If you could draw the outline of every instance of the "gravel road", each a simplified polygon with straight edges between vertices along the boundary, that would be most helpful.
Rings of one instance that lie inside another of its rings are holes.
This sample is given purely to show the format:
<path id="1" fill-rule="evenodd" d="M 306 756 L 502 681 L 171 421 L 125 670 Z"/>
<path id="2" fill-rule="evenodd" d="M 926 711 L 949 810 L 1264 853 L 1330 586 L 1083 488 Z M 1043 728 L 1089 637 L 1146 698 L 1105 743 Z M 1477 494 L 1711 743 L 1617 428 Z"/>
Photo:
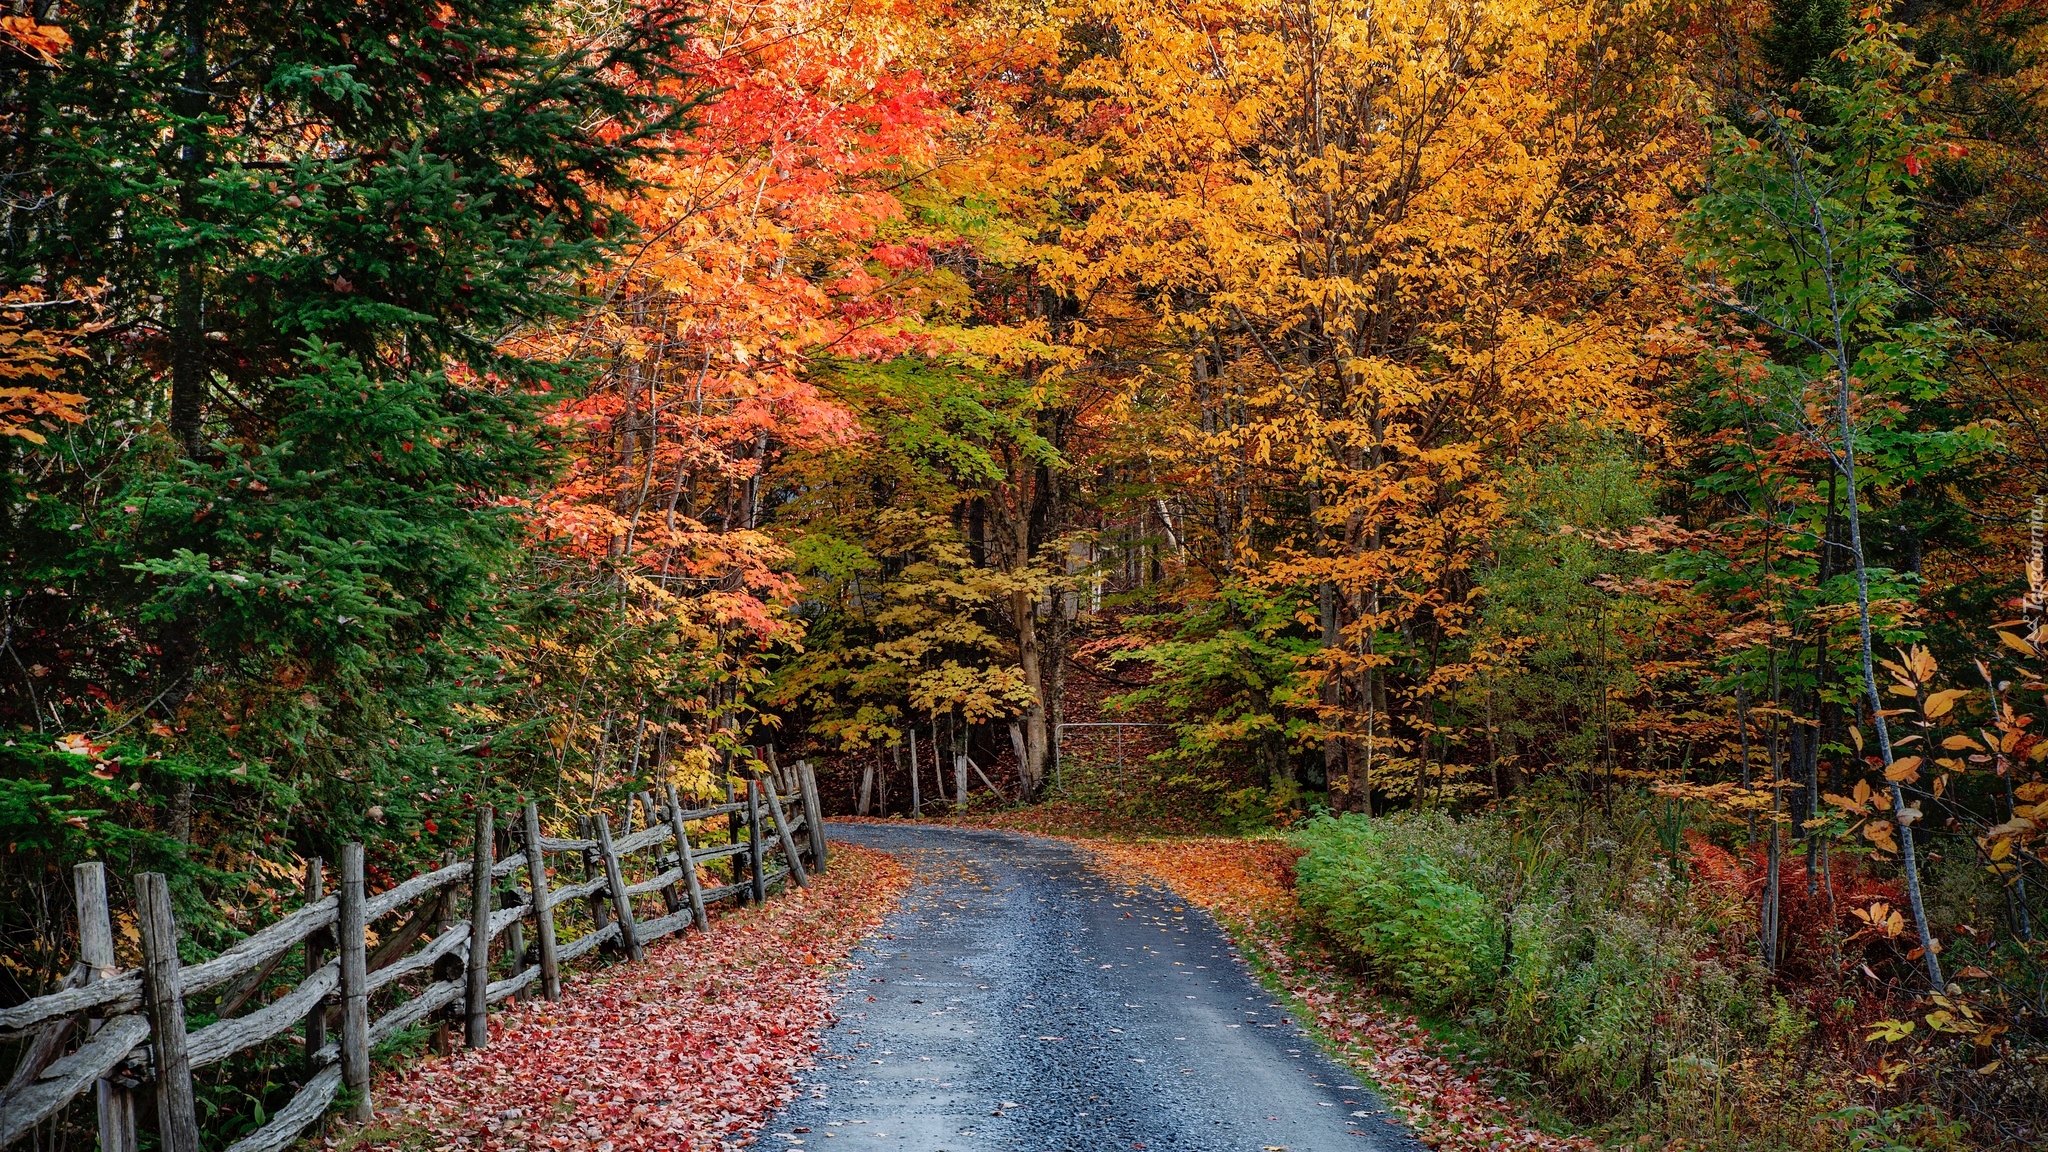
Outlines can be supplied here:
<path id="1" fill-rule="evenodd" d="M 1007 833 L 912 825 L 836 825 L 834 836 L 895 853 L 923 874 L 897 915 L 856 949 L 835 1025 L 826 1031 L 819 1064 L 800 1084 L 798 1099 L 762 1130 L 760 1148 L 898 1148 L 911 1152 L 975 1152 L 986 1149 L 1074 1152 L 1132 1149 L 1421 1152 L 1421 1146 L 1350 1073 L 1324 1056 L 1257 982 L 1212 919 L 1161 890 L 1111 881 L 1065 843 Z"/>

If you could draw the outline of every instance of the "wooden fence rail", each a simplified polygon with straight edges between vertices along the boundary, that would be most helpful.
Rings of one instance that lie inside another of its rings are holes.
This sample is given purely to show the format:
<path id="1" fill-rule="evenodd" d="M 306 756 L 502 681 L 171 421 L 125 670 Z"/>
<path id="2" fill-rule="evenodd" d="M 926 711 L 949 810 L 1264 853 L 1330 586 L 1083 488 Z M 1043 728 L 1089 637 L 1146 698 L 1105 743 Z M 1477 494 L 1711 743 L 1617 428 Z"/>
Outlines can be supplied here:
<path id="1" fill-rule="evenodd" d="M 572 840 L 542 836 L 536 806 L 528 804 L 514 836 L 519 849 L 498 860 L 494 811 L 479 809 L 472 855 L 373 895 L 365 891 L 363 845 L 344 845 L 332 894 L 322 860 L 307 863 L 304 906 L 201 964 L 181 965 L 168 885 L 160 873 L 134 877 L 143 966 L 118 969 L 103 864 L 89 861 L 74 868 L 79 960 L 58 991 L 0 1011 L 0 1040 L 29 1041 L 20 1065 L 0 1095 L 0 1147 L 26 1135 L 89 1090 L 95 1090 L 102 1152 L 137 1152 L 136 1089 L 153 1087 L 159 1147 L 166 1152 L 199 1152 L 193 1071 L 298 1030 L 303 1040 L 306 1076 L 294 1099 L 228 1152 L 275 1152 L 289 1146 L 346 1091 L 354 1120 L 371 1116 L 371 1050 L 409 1028 L 439 1022 L 437 1046 L 444 1050 L 451 1017 L 460 1020 L 467 1047 L 487 1046 L 488 1008 L 537 984 L 542 997 L 559 998 L 561 966 L 602 947 L 638 961 L 649 943 L 693 925 L 709 932 L 707 906 L 728 899 L 759 901 L 785 879 L 803 887 L 829 860 L 814 777 L 806 761 L 727 790 L 726 801 L 686 811 L 672 785 L 662 801 L 643 791 L 626 805 L 616 837 L 608 813 L 581 822 L 592 834 Z M 235 1012 L 259 994 L 280 963 L 303 948 L 305 975 L 292 987 L 248 1012 Z M 721 817 L 727 844 L 693 845 L 686 826 Z M 566 885 L 549 877 L 548 855 L 577 858 L 583 879 Z M 216 1022 L 187 1027 L 187 1004 L 218 989 L 218 998 L 200 1005 Z M 726 881 L 706 888 L 698 870 L 725 860 Z M 410 914 L 370 946 L 372 926 L 409 908 Z M 561 919 L 582 906 L 583 930 L 565 941 Z M 659 894 L 661 913 L 645 917 L 637 903 Z M 525 946 L 526 923 L 534 927 L 534 948 Z M 795 807 L 786 813 L 778 777 Z M 768 868 L 768 852 L 780 854 L 780 867 Z M 526 887 L 503 883 L 524 872 Z M 493 980 L 493 951 L 503 974 Z"/>

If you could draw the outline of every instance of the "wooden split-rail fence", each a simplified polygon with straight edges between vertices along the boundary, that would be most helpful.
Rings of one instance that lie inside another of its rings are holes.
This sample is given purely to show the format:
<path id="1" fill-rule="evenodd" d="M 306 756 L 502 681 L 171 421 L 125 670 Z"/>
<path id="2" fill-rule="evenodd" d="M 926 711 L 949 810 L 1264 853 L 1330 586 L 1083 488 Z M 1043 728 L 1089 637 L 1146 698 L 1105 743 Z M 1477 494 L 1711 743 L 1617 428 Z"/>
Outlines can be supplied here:
<path id="1" fill-rule="evenodd" d="M 74 869 L 79 960 L 59 991 L 0 1011 L 0 1039 L 28 1040 L 27 1053 L 0 1098 L 0 1147 L 22 1138 L 87 1091 L 96 1091 L 99 1145 L 103 1152 L 138 1152 L 137 1089 L 152 1088 L 159 1148 L 166 1152 L 198 1152 L 200 1144 L 192 1071 L 300 1029 L 307 1074 L 293 1100 L 228 1152 L 274 1152 L 291 1144 L 345 1092 L 351 1119 L 371 1117 L 371 1049 L 405 1030 L 439 1022 L 438 1048 L 458 1021 L 468 1048 L 487 1046 L 487 1008 L 536 985 L 548 1000 L 560 996 L 560 966 L 602 947 L 639 961 L 647 944 L 692 925 L 708 932 L 707 906 L 728 899 L 759 903 L 777 883 L 808 885 L 808 872 L 825 870 L 828 856 L 815 777 L 804 761 L 794 771 L 750 779 L 717 804 L 686 811 L 672 785 L 663 804 L 641 791 L 628 804 L 616 835 L 607 814 L 579 818 L 577 840 L 543 836 L 535 804 L 526 804 L 513 853 L 498 859 L 493 810 L 478 810 L 472 860 L 444 856 L 443 867 L 373 895 L 365 891 L 363 845 L 342 847 L 337 890 L 328 895 L 321 860 L 307 863 L 305 906 L 202 963 L 181 965 L 166 878 L 141 872 L 134 884 L 143 966 L 124 971 L 117 965 L 103 864 L 85 862 Z M 233 1014 L 268 984 L 277 965 L 303 947 L 305 976 L 295 987 L 245 1014 Z M 582 882 L 555 886 L 546 862 L 550 853 L 580 860 Z M 723 817 L 723 845 L 693 844 L 686 826 Z M 218 990 L 217 1000 L 199 1002 L 218 1021 L 188 1030 L 187 1002 Z M 706 887 L 698 868 L 724 860 L 729 882 Z M 409 909 L 410 915 L 371 944 L 371 925 Z M 661 914 L 644 917 L 635 905 L 659 895 Z M 642 830 L 631 830 L 636 807 L 645 814 Z M 530 922 L 537 937 L 529 950 L 523 931 Z M 585 929 L 566 942 L 557 929 Z M 502 975 L 492 979 L 493 945 Z M 631 883 L 628 871 L 652 874 Z"/>

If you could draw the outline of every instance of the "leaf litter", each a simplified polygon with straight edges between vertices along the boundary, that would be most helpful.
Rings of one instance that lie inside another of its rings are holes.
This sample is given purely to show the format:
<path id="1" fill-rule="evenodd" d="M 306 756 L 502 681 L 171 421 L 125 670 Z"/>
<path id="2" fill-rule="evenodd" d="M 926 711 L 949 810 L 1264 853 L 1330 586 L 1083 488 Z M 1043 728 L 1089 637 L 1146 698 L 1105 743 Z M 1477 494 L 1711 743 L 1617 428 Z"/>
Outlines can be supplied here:
<path id="1" fill-rule="evenodd" d="M 834 849 L 831 869 L 810 888 L 772 897 L 764 907 L 716 912 L 708 937 L 692 929 L 648 947 L 646 962 L 564 973 L 562 1000 L 526 999 L 493 1016 L 489 1047 L 425 1060 L 383 1074 L 373 1090 L 377 1116 L 361 1128 L 339 1131 L 327 1146 L 393 1152 L 429 1147 L 498 1152 L 534 1150 L 707 1152 L 747 1147 L 763 1121 L 794 1097 L 796 1072 L 814 1063 L 821 1028 L 832 1019 L 830 979 L 859 937 L 881 923 L 911 879 L 906 868 L 888 855 L 848 844 Z"/>

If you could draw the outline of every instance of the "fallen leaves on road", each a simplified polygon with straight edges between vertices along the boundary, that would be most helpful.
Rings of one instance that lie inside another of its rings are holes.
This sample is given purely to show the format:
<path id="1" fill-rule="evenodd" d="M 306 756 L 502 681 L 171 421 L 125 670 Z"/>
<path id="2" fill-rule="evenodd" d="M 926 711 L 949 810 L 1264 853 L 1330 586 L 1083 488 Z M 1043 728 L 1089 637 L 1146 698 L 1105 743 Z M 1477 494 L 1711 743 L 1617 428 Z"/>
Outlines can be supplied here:
<path id="1" fill-rule="evenodd" d="M 737 1149 L 768 1115 L 792 1098 L 794 1072 L 810 1063 L 833 998 L 826 985 L 833 969 L 863 933 L 879 924 L 909 880 L 907 870 L 886 855 L 849 845 L 834 848 L 831 869 L 809 889 L 776 896 L 764 907 L 715 915 L 709 937 L 690 931 L 649 947 L 646 962 L 565 974 L 561 1001 L 528 1000 L 493 1018 L 489 1048 L 426 1061 L 384 1076 L 373 1091 L 378 1116 L 370 1124 L 328 1142 L 354 1149 L 460 1148 L 470 1152 L 688 1150 Z"/>
<path id="2" fill-rule="evenodd" d="M 1529 1122 L 1522 1109 L 1493 1089 L 1486 1069 L 1457 1054 L 1447 1053 L 1413 1017 L 1385 1011 L 1323 954 L 1294 935 L 1299 912 L 1292 891 L 1292 865 L 1299 852 L 1279 841 L 1226 839 L 1127 842 L 1072 840 L 1093 852 L 1105 871 L 1126 880 L 1132 871 L 1149 877 L 1228 924 L 1239 945 L 1269 966 L 1328 1038 L 1383 1091 L 1388 1103 L 1425 1143 L 1444 1152 L 1521 1149 L 1543 1152 L 1594 1152 L 1598 1145 L 1589 1139 L 1548 1135 Z"/>

